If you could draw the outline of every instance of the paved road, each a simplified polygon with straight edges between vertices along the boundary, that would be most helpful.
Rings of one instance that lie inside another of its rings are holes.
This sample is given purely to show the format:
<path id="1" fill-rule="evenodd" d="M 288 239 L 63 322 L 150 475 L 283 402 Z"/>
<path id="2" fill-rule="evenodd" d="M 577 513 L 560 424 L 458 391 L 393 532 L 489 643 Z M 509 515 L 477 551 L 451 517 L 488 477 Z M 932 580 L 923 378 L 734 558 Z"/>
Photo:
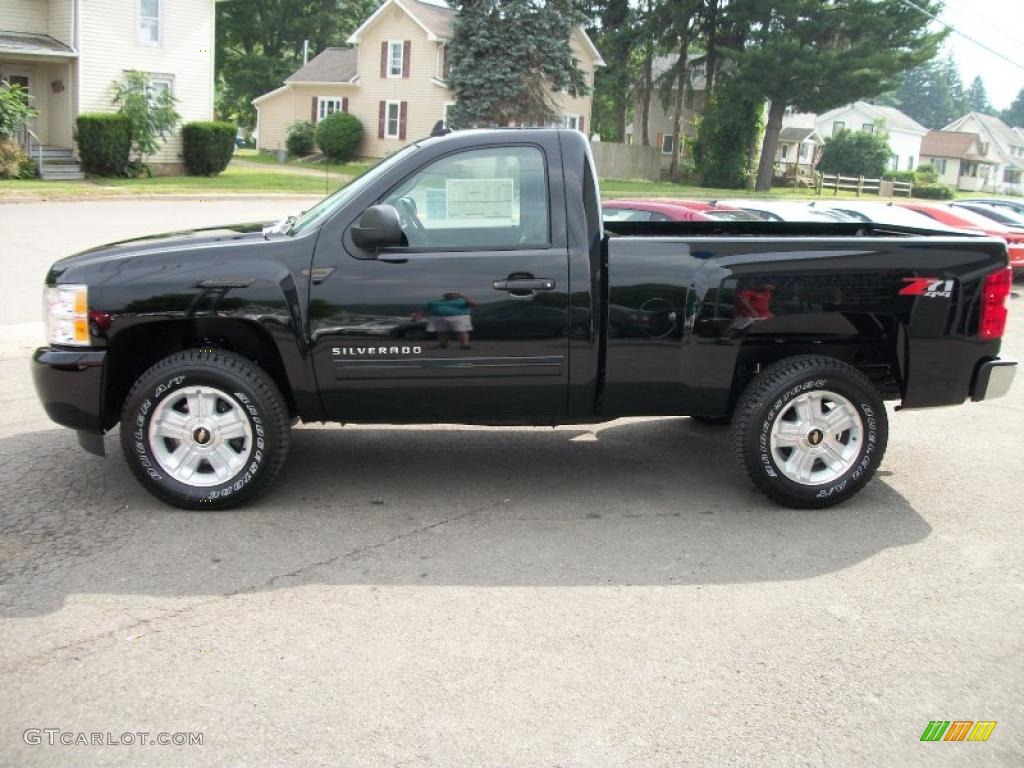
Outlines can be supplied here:
<path id="1" fill-rule="evenodd" d="M 139 232 L 282 214 L 305 203 L 100 203 L 1 205 L 0 372 L 6 393 L 0 408 L 0 765 L 686 766 L 1020 766 L 1024 757 L 1023 385 L 1001 402 L 893 415 L 893 437 L 880 477 L 850 504 L 820 513 L 780 510 L 736 480 L 724 432 L 679 419 L 629 419 L 595 428 L 503 429 L 452 427 L 297 429 L 289 463 L 274 490 L 248 509 L 223 513 L 187 513 L 159 505 L 136 485 L 118 454 L 103 461 L 79 451 L 72 434 L 49 423 L 34 400 L 25 358 L 39 334 L 39 284 L 49 261 L 75 248 Z M 74 732 L 203 732 L 203 746 L 37 746 L 23 743 L 27 727 Z M 999 722 L 988 743 L 919 743 L 932 719 L 991 719 Z M 1014 298 L 1008 351 L 1024 360 L 1024 299 Z"/>

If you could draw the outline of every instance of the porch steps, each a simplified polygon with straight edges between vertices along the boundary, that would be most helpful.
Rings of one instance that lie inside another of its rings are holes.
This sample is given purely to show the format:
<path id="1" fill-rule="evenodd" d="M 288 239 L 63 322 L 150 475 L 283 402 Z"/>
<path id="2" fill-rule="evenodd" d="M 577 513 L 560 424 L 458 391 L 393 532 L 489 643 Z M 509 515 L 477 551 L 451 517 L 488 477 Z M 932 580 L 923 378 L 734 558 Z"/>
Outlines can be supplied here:
<path id="1" fill-rule="evenodd" d="M 80 180 L 85 178 L 78 163 L 73 156 L 72 150 L 47 146 L 41 147 L 42 159 L 40 170 L 40 176 L 45 180 Z M 38 162 L 39 158 L 37 154 L 32 158 Z"/>

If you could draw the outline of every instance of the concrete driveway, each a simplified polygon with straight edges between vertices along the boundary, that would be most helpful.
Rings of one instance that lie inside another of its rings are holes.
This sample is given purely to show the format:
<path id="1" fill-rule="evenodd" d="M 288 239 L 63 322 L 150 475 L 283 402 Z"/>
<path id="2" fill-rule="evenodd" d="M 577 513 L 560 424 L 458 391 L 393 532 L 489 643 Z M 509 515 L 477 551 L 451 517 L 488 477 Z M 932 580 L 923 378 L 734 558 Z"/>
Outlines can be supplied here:
<path id="1" fill-rule="evenodd" d="M 556 766 L 1020 766 L 1024 757 L 1024 449 L 1024 383 L 1002 401 L 891 415 L 892 440 L 879 477 L 850 504 L 818 513 L 776 508 L 738 480 L 725 431 L 679 419 L 627 419 L 593 428 L 501 429 L 461 427 L 297 428 L 288 465 L 273 490 L 245 510 L 192 514 L 160 505 L 135 484 L 117 450 L 104 461 L 81 452 L 72 433 L 49 423 L 34 398 L 26 358 L 40 338 L 40 285 L 49 262 L 73 250 L 131 234 L 285 215 L 309 202 L 104 202 L 0 205 L 0 370 L 5 391 L 0 410 L 0 765 Z M 999 723 L 986 743 L 920 743 L 930 720 L 995 720 Z M 1024 299 L 1014 297 L 1007 353 L 1024 360 Z M 28 729 L 49 729 L 133 744 L 63 745 Z M 202 733 L 202 745 L 149 744 L 160 734 Z"/>

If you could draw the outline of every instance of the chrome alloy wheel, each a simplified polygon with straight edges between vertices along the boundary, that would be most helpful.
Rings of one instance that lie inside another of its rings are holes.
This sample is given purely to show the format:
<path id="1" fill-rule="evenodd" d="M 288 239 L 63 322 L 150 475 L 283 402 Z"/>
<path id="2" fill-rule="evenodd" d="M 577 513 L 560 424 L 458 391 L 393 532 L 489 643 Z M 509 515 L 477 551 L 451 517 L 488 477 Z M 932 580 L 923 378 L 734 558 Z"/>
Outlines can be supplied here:
<path id="1" fill-rule="evenodd" d="M 802 485 L 817 486 L 835 481 L 852 467 L 860 454 L 864 432 L 863 421 L 855 406 L 844 396 L 825 390 L 814 390 L 802 394 L 786 405 L 773 421 L 770 437 L 771 452 L 775 464 L 785 477 Z"/>
<path id="2" fill-rule="evenodd" d="M 168 395 L 157 405 L 150 422 L 148 433 L 151 448 L 159 466 L 174 479 L 188 485 L 206 487 L 228 482 L 244 468 L 252 452 L 253 440 L 251 425 L 243 407 L 225 392 L 209 386 L 188 386 Z"/>

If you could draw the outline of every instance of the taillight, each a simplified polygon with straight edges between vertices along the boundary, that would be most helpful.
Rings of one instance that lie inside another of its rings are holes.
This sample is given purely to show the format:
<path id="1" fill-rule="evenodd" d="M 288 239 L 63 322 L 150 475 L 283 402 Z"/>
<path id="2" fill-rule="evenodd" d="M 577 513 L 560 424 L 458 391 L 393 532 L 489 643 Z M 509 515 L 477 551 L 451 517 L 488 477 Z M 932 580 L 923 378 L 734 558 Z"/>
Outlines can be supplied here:
<path id="1" fill-rule="evenodd" d="M 1009 267 L 986 275 L 983 282 L 982 295 L 979 323 L 979 337 L 984 340 L 1001 338 L 1005 330 L 1008 312 L 1005 303 L 1011 291 L 1012 277 L 1012 271 Z"/>

